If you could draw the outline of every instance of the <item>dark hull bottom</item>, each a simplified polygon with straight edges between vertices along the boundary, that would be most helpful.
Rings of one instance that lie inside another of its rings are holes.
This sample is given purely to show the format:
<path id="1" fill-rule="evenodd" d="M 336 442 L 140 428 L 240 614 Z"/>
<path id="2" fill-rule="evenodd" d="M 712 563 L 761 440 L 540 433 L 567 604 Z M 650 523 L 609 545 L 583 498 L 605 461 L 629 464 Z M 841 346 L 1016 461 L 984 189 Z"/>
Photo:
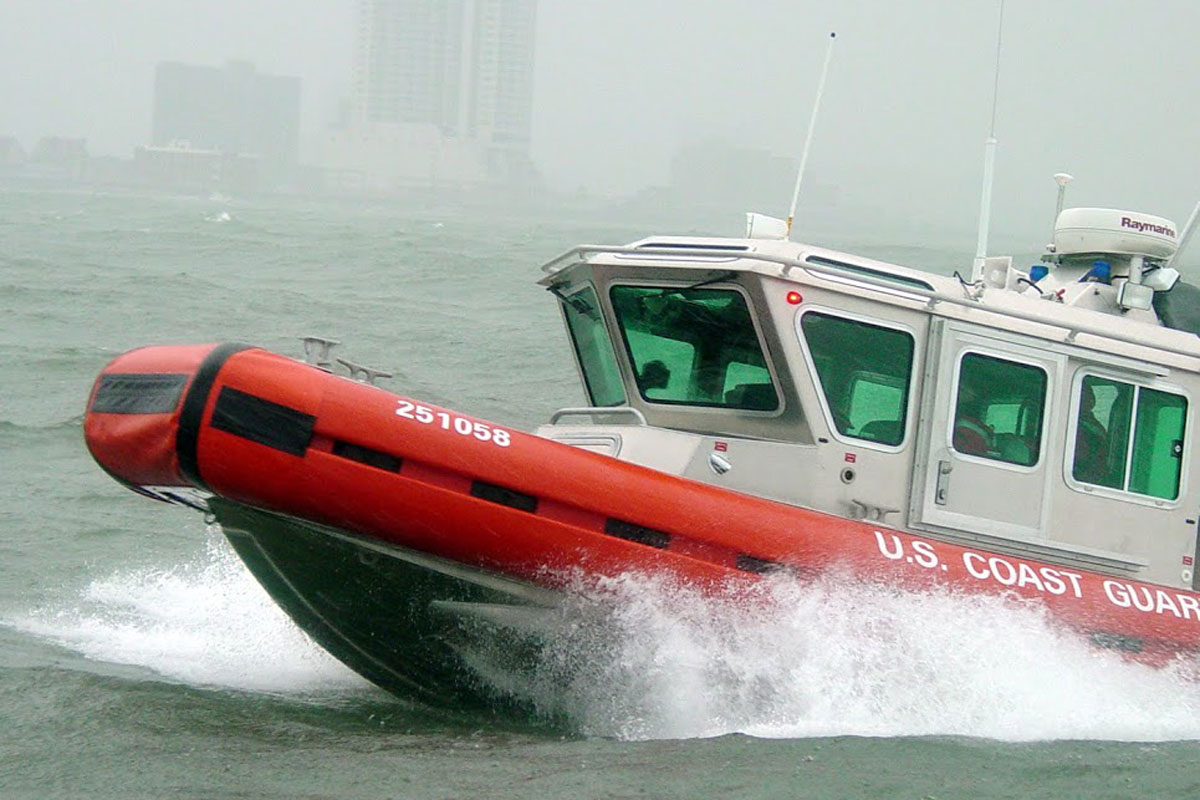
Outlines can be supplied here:
<path id="1" fill-rule="evenodd" d="M 554 614 L 559 596 L 549 591 L 305 521 L 213 497 L 209 503 L 226 536 L 243 561 L 276 602 L 316 642 L 356 672 L 395 695 L 427 705 L 458 709 L 499 708 L 529 712 L 534 710 L 512 692 L 498 689 L 532 667 L 538 655 L 538 631 Z"/>

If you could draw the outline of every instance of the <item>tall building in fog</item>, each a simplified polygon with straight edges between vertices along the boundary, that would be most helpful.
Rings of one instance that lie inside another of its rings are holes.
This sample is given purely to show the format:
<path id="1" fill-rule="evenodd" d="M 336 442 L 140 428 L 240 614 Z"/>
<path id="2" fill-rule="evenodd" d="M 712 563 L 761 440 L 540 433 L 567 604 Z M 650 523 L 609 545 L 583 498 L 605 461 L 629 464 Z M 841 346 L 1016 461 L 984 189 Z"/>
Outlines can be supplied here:
<path id="1" fill-rule="evenodd" d="M 299 133 L 300 101 L 300 78 L 261 74 L 248 62 L 232 62 L 223 67 L 196 66 L 174 62 L 163 62 L 158 65 L 155 78 L 152 147 L 204 151 L 257 159 L 267 179 L 278 178 L 296 164 Z"/>
<path id="2" fill-rule="evenodd" d="M 353 111 L 346 127 L 331 136 L 327 166 L 358 174 L 381 188 L 411 185 L 463 185 L 520 180 L 528 175 L 536 0 L 360 0 Z"/>

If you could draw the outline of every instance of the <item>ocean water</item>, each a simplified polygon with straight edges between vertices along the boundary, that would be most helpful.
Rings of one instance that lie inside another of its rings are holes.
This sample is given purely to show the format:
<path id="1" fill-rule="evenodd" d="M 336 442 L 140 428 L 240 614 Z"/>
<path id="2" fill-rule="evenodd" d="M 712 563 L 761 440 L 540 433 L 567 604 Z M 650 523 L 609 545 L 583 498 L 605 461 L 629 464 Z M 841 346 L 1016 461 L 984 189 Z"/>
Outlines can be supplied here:
<path id="1" fill-rule="evenodd" d="M 1091 649 L 1053 629 L 1038 609 L 997 599 L 909 594 L 837 582 L 767 584 L 776 611 L 732 606 L 645 578 L 627 577 L 611 587 L 622 599 L 614 630 L 563 621 L 540 668 L 517 687 L 558 722 L 434 711 L 404 704 L 367 684 L 316 647 L 284 618 L 200 515 L 147 501 L 120 487 L 95 467 L 82 444 L 82 408 L 94 375 L 117 353 L 147 343 L 240 340 L 299 355 L 299 335 L 318 334 L 342 340 L 341 356 L 396 373 L 390 388 L 518 427 L 531 428 L 558 407 L 580 403 L 580 392 L 554 303 L 534 284 L 539 264 L 580 241 L 624 242 L 653 231 L 626 224 L 435 206 L 237 201 L 0 187 L 0 798 L 506 798 L 729 797 L 733 798 L 1200 797 L 1200 691 L 1193 664 L 1158 671 Z M 871 243 L 870 254 L 949 270 L 958 258 L 949 242 Z"/>

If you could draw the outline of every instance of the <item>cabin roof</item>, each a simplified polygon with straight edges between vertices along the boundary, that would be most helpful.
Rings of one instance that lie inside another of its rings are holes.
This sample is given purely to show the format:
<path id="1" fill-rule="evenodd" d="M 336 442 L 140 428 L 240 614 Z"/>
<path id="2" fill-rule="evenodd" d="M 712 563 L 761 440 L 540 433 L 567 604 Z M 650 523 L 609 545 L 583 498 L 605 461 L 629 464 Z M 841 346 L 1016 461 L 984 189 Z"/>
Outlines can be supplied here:
<path id="1" fill-rule="evenodd" d="M 1188 369 L 1200 372 L 1200 336 L 1160 326 L 1155 315 L 1117 315 L 1042 299 L 1036 293 L 989 287 L 979 290 L 959 279 L 827 248 L 788 240 L 685 236 L 650 236 L 623 246 L 581 245 L 544 264 L 541 286 L 557 285 L 576 266 L 652 267 L 656 270 L 714 270 L 752 273 L 799 284 L 819 284 L 864 293 L 884 304 L 923 307 L 940 316 L 967 320 L 1015 334 L 1023 334 Z"/>

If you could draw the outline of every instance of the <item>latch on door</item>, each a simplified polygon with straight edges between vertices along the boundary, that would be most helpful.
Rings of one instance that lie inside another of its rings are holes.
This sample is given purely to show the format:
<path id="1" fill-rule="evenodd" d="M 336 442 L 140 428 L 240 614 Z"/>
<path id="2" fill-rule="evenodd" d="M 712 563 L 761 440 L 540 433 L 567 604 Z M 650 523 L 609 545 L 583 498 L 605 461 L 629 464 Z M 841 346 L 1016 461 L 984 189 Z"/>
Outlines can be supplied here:
<path id="1" fill-rule="evenodd" d="M 949 480 L 949 476 L 953 468 L 951 462 L 944 460 L 938 462 L 937 469 L 937 477 L 935 487 L 935 504 L 944 505 L 947 503 L 947 496 Z"/>

